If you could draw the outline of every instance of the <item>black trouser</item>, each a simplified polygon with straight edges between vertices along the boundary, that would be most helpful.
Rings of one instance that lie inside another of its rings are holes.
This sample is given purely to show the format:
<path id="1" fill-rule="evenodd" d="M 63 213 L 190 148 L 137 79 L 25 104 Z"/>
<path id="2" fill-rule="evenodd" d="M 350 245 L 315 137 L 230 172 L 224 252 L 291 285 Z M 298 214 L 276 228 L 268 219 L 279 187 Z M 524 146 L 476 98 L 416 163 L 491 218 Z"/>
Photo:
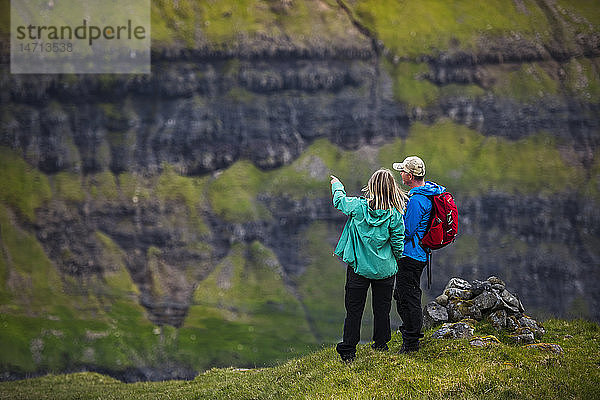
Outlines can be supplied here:
<path id="1" fill-rule="evenodd" d="M 424 336 L 421 332 L 423 321 L 421 302 L 420 276 L 427 263 L 415 260 L 409 257 L 402 257 L 398 262 L 398 271 L 396 275 L 396 284 L 394 292 L 394 297 L 397 301 L 397 311 L 404 324 L 399 328 L 402 334 L 403 340 L 403 346 L 411 348 L 418 347 L 418 340 Z"/>
<path id="2" fill-rule="evenodd" d="M 346 316 L 344 324 L 343 341 L 339 343 L 336 348 L 337 352 L 343 356 L 354 356 L 356 352 L 356 346 L 360 340 L 360 331 L 361 323 L 369 286 L 371 286 L 372 292 L 372 306 L 374 317 L 373 339 L 376 347 L 383 348 L 391 338 L 390 325 L 390 313 L 393 288 L 395 275 L 381 280 L 369 279 L 360 275 L 355 273 L 352 267 L 348 266 L 347 273 L 345 291 L 345 300 Z"/>

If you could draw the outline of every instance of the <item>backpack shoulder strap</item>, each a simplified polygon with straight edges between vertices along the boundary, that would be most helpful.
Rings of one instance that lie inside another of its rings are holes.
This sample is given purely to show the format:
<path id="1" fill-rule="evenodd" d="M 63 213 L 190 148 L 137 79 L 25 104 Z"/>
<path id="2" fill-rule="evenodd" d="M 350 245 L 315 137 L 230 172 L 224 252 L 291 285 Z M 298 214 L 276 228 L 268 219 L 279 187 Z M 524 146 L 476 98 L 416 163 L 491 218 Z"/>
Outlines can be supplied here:
<path id="1" fill-rule="evenodd" d="M 415 195 L 420 195 L 430 199 L 431 201 L 431 197 L 434 195 L 428 195 L 421 193 L 417 192 L 415 193 L 409 194 L 409 197 L 411 197 Z"/>
<path id="2" fill-rule="evenodd" d="M 423 246 L 422 247 L 420 242 L 422 238 L 419 238 L 417 231 L 415 234 L 419 240 L 419 244 L 425 252 L 427 256 L 426 266 L 427 272 L 427 288 L 429 289 L 431 288 L 431 284 L 432 278 L 431 280 L 432 257 L 432 250 L 427 248 Z M 432 206 L 428 220 L 427 229 L 430 227 L 434 214 L 433 206 L 434 208 L 433 195 L 426 195 L 422 193 L 413 193 L 410 197 L 414 195 L 420 195 L 425 197 L 429 199 Z M 415 245 L 414 241 L 414 237 L 412 238 L 413 246 Z"/>
<path id="3" fill-rule="evenodd" d="M 413 193 L 408 197 L 411 197 L 415 195 L 420 195 L 427 198 L 431 202 L 432 206 L 432 210 L 430 210 L 430 213 L 427 224 L 427 227 L 426 234 L 429 227 L 431 225 L 431 221 L 433 217 L 432 211 L 433 209 L 433 200 L 432 195 L 426 195 L 422 193 Z M 411 236 L 411 240 L 412 242 L 414 247 L 416 247 L 415 240 L 415 236 L 416 236 L 419 242 L 418 243 L 420 246 L 420 242 L 423 238 L 419 237 L 418 230 L 412 238 Z M 423 249 L 428 253 L 427 249 Z"/>

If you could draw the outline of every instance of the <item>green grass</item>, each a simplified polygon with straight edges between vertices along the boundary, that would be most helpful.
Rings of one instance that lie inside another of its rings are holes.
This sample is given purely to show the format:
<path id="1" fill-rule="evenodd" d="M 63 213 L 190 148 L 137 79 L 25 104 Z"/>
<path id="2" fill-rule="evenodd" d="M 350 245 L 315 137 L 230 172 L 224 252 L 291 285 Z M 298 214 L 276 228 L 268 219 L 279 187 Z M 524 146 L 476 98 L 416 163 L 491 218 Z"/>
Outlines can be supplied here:
<path id="1" fill-rule="evenodd" d="M 495 82 L 491 90 L 496 96 L 513 98 L 522 102 L 534 102 L 549 96 L 557 95 L 559 92 L 559 82 L 558 77 L 550 75 L 556 73 L 556 65 L 550 65 L 547 66 L 539 63 L 524 63 L 522 64 L 505 65 L 496 67 L 491 67 Z"/>
<path id="2" fill-rule="evenodd" d="M 30 221 L 34 221 L 35 217 L 34 213 L 35 209 L 51 198 L 50 184 L 46 176 L 39 171 L 32 167 L 13 151 L 5 147 L 0 147 L 0 201 L 10 206 L 21 214 Z"/>
<path id="3" fill-rule="evenodd" d="M 214 212 L 225 220 L 232 222 L 245 222 L 260 219 L 268 219 L 270 216 L 268 210 L 261 204 L 257 202 L 255 198 L 263 189 L 265 182 L 266 174 L 258 169 L 250 162 L 242 160 L 237 162 L 220 174 L 216 180 L 212 181 L 209 185 L 208 196 Z"/>
<path id="4" fill-rule="evenodd" d="M 187 209 L 186 213 L 195 230 L 201 235 L 208 235 L 210 230 L 204 221 L 201 215 L 203 211 L 207 208 L 206 184 L 208 180 L 206 177 L 185 177 L 175 172 L 174 168 L 167 164 L 163 164 L 163 171 L 156 182 L 155 191 L 158 198 L 165 202 L 183 202 Z"/>
<path id="5" fill-rule="evenodd" d="M 88 188 L 91 197 L 96 200 L 103 202 L 110 201 L 116 201 L 119 197 L 119 192 L 117 186 L 116 178 L 114 174 L 108 171 L 98 173 L 88 176 L 84 180 L 83 185 Z"/>
<path id="6" fill-rule="evenodd" d="M 400 161 L 409 155 L 418 155 L 426 161 L 428 179 L 443 183 L 449 190 L 465 195 L 478 195 L 492 190 L 512 194 L 528 194 L 537 193 L 548 195 L 574 190 L 592 198 L 598 196 L 597 173 L 599 162 L 589 171 L 569 161 L 570 154 L 559 140 L 543 132 L 515 141 L 497 137 L 487 137 L 474 130 L 447 120 L 441 120 L 431 125 L 416 123 L 411 127 L 407 138 L 399 139 L 378 148 L 365 148 L 354 151 L 341 150 L 326 139 L 318 139 L 297 159 L 291 164 L 272 171 L 261 171 L 247 161 L 238 161 L 209 183 L 209 197 L 212 210 L 229 222 L 242 222 L 270 218 L 270 214 L 258 199 L 259 195 L 282 196 L 297 199 L 330 197 L 329 176 L 333 174 L 340 178 L 351 195 L 358 195 L 372 173 L 379 167 L 391 168 L 393 162 Z"/>
<path id="7" fill-rule="evenodd" d="M 81 183 L 81 177 L 79 174 L 63 171 L 49 177 L 54 194 L 54 196 L 62 199 L 68 202 L 80 203 L 84 201 L 86 196 Z"/>
<path id="8" fill-rule="evenodd" d="M 349 190 L 357 191 L 365 186 L 372 173 L 380 167 L 375 156 L 377 150 L 366 148 L 355 151 L 342 150 L 326 139 L 319 139 L 314 142 L 291 164 L 271 172 L 265 188 L 266 192 L 273 195 L 283 195 L 298 199 L 303 198 L 312 198 L 327 197 L 331 196 L 330 175 L 334 175 L 341 179 Z"/>
<path id="9" fill-rule="evenodd" d="M 308 47 L 313 39 L 326 37 L 328 41 L 342 44 L 349 39 L 367 42 L 351 26 L 350 22 L 340 10 L 334 0 L 319 1 L 313 0 L 292 2 L 287 5 L 282 2 L 276 1 L 243 0 L 239 1 L 214 1 L 196 2 L 188 0 L 173 1 L 159 0 L 152 3 L 152 37 L 155 46 L 172 45 L 176 43 L 191 48 L 206 45 L 219 49 L 235 46 L 240 39 L 251 40 L 257 36 L 285 37 L 299 47 Z"/>
<path id="10" fill-rule="evenodd" d="M 178 42 L 187 46 L 193 46 L 195 36 L 196 26 L 199 22 L 199 12 L 194 2 L 189 0 L 184 0 L 176 2 L 165 0 L 158 0 L 151 3 L 152 7 L 151 12 L 152 38 L 155 46 L 173 45 Z"/>
<path id="11" fill-rule="evenodd" d="M 355 151 L 345 151 L 334 145 L 326 139 L 318 139 L 301 155 L 289 165 L 270 171 L 262 171 L 246 160 L 237 161 L 225 170 L 218 174 L 216 178 L 208 182 L 208 197 L 213 212 L 229 222 L 246 222 L 272 218 L 270 212 L 257 198 L 262 195 L 281 196 L 296 199 L 330 197 L 330 175 L 334 174 L 342 180 L 348 189 L 356 193 L 364 186 L 373 172 L 380 167 L 376 157 L 377 149 L 366 148 Z"/>
<path id="12" fill-rule="evenodd" d="M 582 59 L 572 59 L 564 65 L 564 69 L 566 77 L 565 81 L 566 91 L 580 100 L 583 101 L 597 104 L 600 103 L 600 64 L 597 60 L 581 58 Z"/>
<path id="13" fill-rule="evenodd" d="M 406 103 L 412 106 L 416 106 L 423 107 L 435 102 L 439 98 L 440 90 L 438 86 L 420 77 L 420 75 L 428 71 L 429 69 L 428 65 L 424 63 L 419 64 L 410 62 L 404 62 L 394 65 L 390 62 L 384 61 L 384 65 L 391 75 L 393 79 L 393 87 L 394 99 L 403 103 Z"/>
<path id="14" fill-rule="evenodd" d="M 212 365 L 244 365 L 249 366 L 269 364 L 294 355 L 305 354 L 307 350 L 315 347 L 316 341 L 309 328 L 300 302 L 291 292 L 284 282 L 281 267 L 275 255 L 268 248 L 256 241 L 248 245 L 234 244 L 228 256 L 223 259 L 212 273 L 198 285 L 181 336 L 188 343 L 204 350 L 199 355 L 190 355 L 192 364 L 206 368 Z"/>
<path id="15" fill-rule="evenodd" d="M 107 236 L 97 231 L 97 238 L 104 251 L 103 255 L 111 266 L 101 275 L 92 275 L 83 279 L 60 274 L 45 253 L 35 236 L 17 225 L 9 210 L 0 206 L 0 230 L 2 238 L 0 272 L 1 283 L 0 292 L 0 341 L 3 345 L 0 354 L 0 366 L 2 370 L 24 373 L 38 371 L 61 371 L 81 365 L 96 365 L 116 371 L 135 366 L 140 362 L 150 365 L 157 365 L 156 352 L 150 351 L 160 344 L 157 336 L 152 333 L 153 326 L 147 319 L 143 308 L 138 301 L 138 291 L 125 267 L 124 259 L 127 255 Z"/>
<path id="16" fill-rule="evenodd" d="M 131 2 L 124 4 L 112 1 L 102 8 L 79 2 L 66 2 L 54 1 L 52 7 L 48 7 L 49 2 L 42 6 L 34 2 L 10 2 L 2 1 L 3 9 L 6 2 L 11 5 L 6 8 L 11 18 L 11 23 L 0 28 L 8 30 L 11 25 L 15 26 L 22 25 L 27 26 L 31 24 L 43 26 L 49 23 L 54 26 L 61 26 L 68 25 L 73 27 L 80 26 L 87 15 L 96 26 L 113 26 L 117 23 L 122 23 L 123 17 L 129 15 L 133 20 L 137 16 L 151 16 L 146 2 Z M 91 54 L 91 46 L 80 46 L 79 50 L 80 54 Z M 137 49 L 139 45 L 136 41 L 131 41 L 127 45 Z M 149 25 L 144 22 L 145 32 L 149 32 Z"/>
<path id="17" fill-rule="evenodd" d="M 495 137 L 486 137 L 468 128 L 445 120 L 429 126 L 419 123 L 413 125 L 407 138 L 398 140 L 380 150 L 379 157 L 382 164 L 389 166 L 395 161 L 402 161 L 407 155 L 418 155 L 426 161 L 428 179 L 443 183 L 449 190 L 466 195 L 476 195 L 490 191 L 529 194 L 534 193 L 549 194 L 572 190 L 585 190 L 585 170 L 566 161 L 559 152 L 557 139 L 549 135 L 541 133 L 516 141 Z"/>
<path id="18" fill-rule="evenodd" d="M 207 1 L 197 2 L 190 0 L 152 0 L 151 5 L 151 32 L 154 49 L 169 46 L 193 48 L 208 46 L 218 49 L 232 47 L 242 38 L 251 44 L 253 39 L 262 36 L 284 38 L 300 48 L 308 47 L 321 40 L 341 46 L 354 43 L 367 48 L 368 40 L 360 34 L 335 0 L 310 0 L 287 2 L 276 0 Z M 345 0 L 354 18 L 367 27 L 396 54 L 411 57 L 449 49 L 474 50 L 480 37 L 510 36 L 515 31 L 527 39 L 548 43 L 552 36 L 552 24 L 536 1 L 523 0 L 526 12 L 521 11 L 514 3 L 495 0 L 482 3 L 474 0 L 451 2 L 429 0 L 418 2 L 403 2 L 392 0 L 367 0 L 353 1 Z M 563 33 L 571 42 L 578 33 L 588 34 L 596 29 L 600 18 L 598 9 L 593 2 L 582 0 L 572 1 L 562 0 L 558 2 L 558 13 L 571 29 Z M 54 9 L 56 13 L 65 17 L 82 13 L 81 7 L 69 7 L 56 1 Z M 140 10 L 116 8 L 108 13 L 128 12 L 134 14 Z M 8 20 L 5 16 L 0 32 L 8 32 Z M 4 16 L 10 15 L 8 4 L 3 4 Z M 25 14 L 32 11 L 20 6 L 19 11 Z"/>
<path id="19" fill-rule="evenodd" d="M 478 39 L 484 36 L 493 37 L 510 36 L 510 31 L 517 31 L 526 38 L 533 39 L 538 32 L 545 41 L 549 36 L 549 23 L 537 4 L 532 1 L 524 1 L 529 11 L 527 14 L 520 12 L 514 4 L 499 0 L 480 2 L 474 0 L 455 2 L 443 2 L 432 0 L 416 2 L 385 0 L 364 0 L 353 2 L 346 2 L 352 7 L 355 17 L 365 25 L 396 54 L 412 58 L 424 54 L 458 48 L 464 51 L 472 51 L 476 49 Z"/>
<path id="20" fill-rule="evenodd" d="M 597 324 L 578 320 L 574 321 L 551 320 L 544 323 L 547 330 L 544 341 L 559 344 L 564 350 L 563 355 L 502 343 L 483 348 L 471 347 L 467 340 L 434 340 L 429 338 L 431 330 L 427 334 L 420 352 L 410 355 L 396 354 L 400 347 L 400 335 L 394 334 L 387 353 L 374 352 L 369 345 L 359 345 L 357 358 L 352 364 L 342 364 L 332 346 L 303 357 L 289 361 L 274 367 L 243 371 L 232 368 L 214 369 L 201 374 L 192 381 L 174 381 L 125 384 L 95 373 L 83 373 L 63 375 L 51 375 L 22 382 L 0 382 L 0 395 L 24 399 L 107 399 L 128 398 L 132 399 L 165 398 L 189 399 L 206 398 L 233 399 L 299 398 L 370 399 L 374 398 L 411 399 L 525 399 L 558 398 L 595 399 L 600 395 L 600 377 L 599 360 L 600 328 Z"/>
<path id="21" fill-rule="evenodd" d="M 549 17 L 537 2 L 529 0 L 521 1 L 526 13 L 514 2 L 508 4 L 500 0 L 481 2 L 474 1 L 446 2 L 431 0 L 416 2 L 388 0 L 345 1 L 350 6 L 354 18 L 367 27 L 401 61 L 394 64 L 384 59 L 383 65 L 393 79 L 393 93 L 396 100 L 413 107 L 422 107 L 434 105 L 442 98 L 447 96 L 480 97 L 488 90 L 496 96 L 507 97 L 526 103 L 534 103 L 540 99 L 561 94 L 576 97 L 583 101 L 597 103 L 600 98 L 600 83 L 598 62 L 585 58 L 573 59 L 564 65 L 546 62 L 491 66 L 485 67 L 485 89 L 474 84 L 462 85 L 438 86 L 422 78 L 422 74 L 428 70 L 428 65 L 414 61 L 424 54 L 435 56 L 442 52 L 464 51 L 474 53 L 486 50 L 486 43 L 499 38 L 514 38 L 517 34 L 522 39 L 535 43 L 553 43 L 558 40 L 565 49 L 577 55 L 576 37 L 579 33 L 589 35 L 598 28 L 599 9 L 587 1 L 559 2 L 557 9 L 561 23 Z"/>
<path id="22" fill-rule="evenodd" d="M 104 281 L 105 285 L 100 285 L 112 290 L 108 293 L 113 296 L 127 296 L 139 294 L 139 290 L 132 280 L 126 267 L 125 260 L 127 256 L 126 252 L 122 249 L 108 236 L 97 230 L 96 236 L 102 247 L 105 259 L 112 268 L 107 270 L 102 278 Z"/>
<path id="23" fill-rule="evenodd" d="M 557 4 L 559 7 L 559 12 L 563 15 L 565 19 L 579 28 L 577 32 L 588 33 L 592 32 L 595 24 L 596 28 L 600 22 L 600 9 L 595 2 L 593 2 L 586 0 L 558 0 Z M 578 16 L 582 16 L 585 18 L 573 18 Z"/>
<path id="24" fill-rule="evenodd" d="M 212 43 L 223 43 L 232 42 L 236 39 L 237 35 L 261 33 L 269 35 L 275 34 L 275 28 L 272 24 L 272 15 L 267 4 L 254 0 L 243 0 L 236 2 L 230 2 L 210 1 L 199 4 L 203 32 L 209 39 Z"/>
<path id="25" fill-rule="evenodd" d="M 329 238 L 337 234 L 323 222 L 314 222 L 304 234 L 305 244 L 300 250 L 303 258 L 307 260 L 308 264 L 304 273 L 296 279 L 299 292 L 312 320 L 313 326 L 323 342 L 335 342 L 342 336 L 343 320 L 345 315 L 344 300 L 344 289 L 346 272 L 345 265 L 332 255 L 335 244 L 331 244 Z M 366 312 L 365 317 L 370 313 Z M 337 232 L 338 236 L 342 232 Z"/>
<path id="26" fill-rule="evenodd" d="M 600 148 L 594 154 L 594 162 L 589 172 L 590 179 L 588 184 L 586 188 L 584 188 L 583 193 L 592 197 L 596 198 L 600 198 Z"/>

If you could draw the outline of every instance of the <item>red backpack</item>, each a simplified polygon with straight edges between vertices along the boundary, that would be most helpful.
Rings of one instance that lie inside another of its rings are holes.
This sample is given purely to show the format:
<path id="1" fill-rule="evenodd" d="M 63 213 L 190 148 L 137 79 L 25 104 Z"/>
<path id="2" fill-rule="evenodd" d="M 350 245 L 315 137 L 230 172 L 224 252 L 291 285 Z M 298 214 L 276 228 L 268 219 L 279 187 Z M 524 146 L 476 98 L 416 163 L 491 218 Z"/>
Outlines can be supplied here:
<path id="1" fill-rule="evenodd" d="M 446 191 L 440 194 L 428 196 L 432 203 L 432 207 L 428 229 L 420 242 L 422 246 L 432 250 L 437 250 L 453 242 L 457 235 L 459 226 L 458 219 L 458 211 L 452 194 Z"/>
<path id="2" fill-rule="evenodd" d="M 436 250 L 444 247 L 453 242 L 458 234 L 459 223 L 458 222 L 459 217 L 457 207 L 452 194 L 446 191 L 440 194 L 426 196 L 432 201 L 432 207 L 427 231 L 421 240 L 420 245 L 424 248 L 428 255 L 429 261 L 427 264 L 427 276 L 428 290 L 431 286 L 431 279 L 432 257 L 431 250 Z"/>

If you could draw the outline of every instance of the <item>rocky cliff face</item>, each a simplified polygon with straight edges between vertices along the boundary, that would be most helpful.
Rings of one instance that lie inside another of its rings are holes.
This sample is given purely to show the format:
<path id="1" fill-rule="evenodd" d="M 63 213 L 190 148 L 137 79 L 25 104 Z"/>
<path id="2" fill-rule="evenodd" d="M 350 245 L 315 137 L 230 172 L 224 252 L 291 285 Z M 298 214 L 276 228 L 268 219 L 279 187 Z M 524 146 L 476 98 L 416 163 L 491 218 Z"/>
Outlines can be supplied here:
<path id="1" fill-rule="evenodd" d="M 489 135 L 518 139 L 546 129 L 573 150 L 576 164 L 593 166 L 598 143 L 598 105 L 556 95 L 531 104 L 487 94 L 477 98 L 455 96 L 442 98 L 430 107 L 412 109 L 393 100 L 390 77 L 373 59 L 317 60 L 311 58 L 291 60 L 221 60 L 193 63 L 182 62 L 156 63 L 151 77 L 118 79 L 105 83 L 82 77 L 69 85 L 63 77 L 12 76 L 4 90 L 11 93 L 3 125 L 2 144 L 20 152 L 27 161 L 49 175 L 68 170 L 83 177 L 108 171 L 113 174 L 136 173 L 152 179 L 168 164 L 185 176 L 203 175 L 226 168 L 239 159 L 247 159 L 260 168 L 271 169 L 290 164 L 317 138 L 326 138 L 342 148 L 355 149 L 365 145 L 383 146 L 392 139 L 406 137 L 409 127 L 416 121 L 433 121 L 448 118 Z M 324 217 L 340 221 L 328 211 L 327 199 L 290 207 L 284 198 L 263 199 L 276 221 L 286 218 L 285 228 L 274 222 L 253 223 L 249 226 L 225 223 L 207 209 L 204 214 L 213 228 L 210 240 L 192 231 L 183 235 L 172 207 L 147 198 L 138 205 L 123 195 L 115 202 L 85 200 L 69 205 L 51 203 L 38 210 L 35 229 L 51 258 L 65 274 L 85 274 L 103 268 L 97 261 L 101 257 L 91 238 L 98 229 L 111 237 L 129 254 L 129 270 L 144 294 L 149 281 L 147 250 L 152 246 L 162 249 L 163 262 L 176 268 L 185 264 L 206 265 L 200 269 L 208 272 L 233 238 L 250 241 L 257 238 L 268 244 L 282 257 L 284 268 L 292 274 L 302 272 L 302 263 L 283 246 L 301 227 Z M 459 195 L 464 234 L 477 238 L 479 248 L 475 259 L 455 260 L 461 267 L 446 263 L 440 255 L 436 273 L 445 276 L 457 268 L 490 269 L 506 268 L 523 275 L 524 291 L 536 292 L 540 273 L 551 278 L 542 284 L 556 286 L 555 300 L 530 298 L 541 308 L 563 313 L 575 296 L 593 294 L 598 282 L 585 279 L 597 264 L 597 254 L 584 244 L 586 236 L 597 237 L 597 214 L 587 200 L 570 193 L 546 197 L 486 193 L 465 197 Z M 168 321 L 180 326 L 194 282 L 187 282 L 171 286 L 169 300 L 154 302 L 149 295 L 141 297 L 153 316 L 165 308 L 176 310 Z M 495 248 L 501 235 L 526 244 L 524 253 L 512 254 L 514 245 L 506 244 L 504 250 Z M 202 254 L 182 248 L 200 239 L 211 245 L 212 250 Z M 564 250 L 565 258 L 558 262 L 553 251 L 545 255 L 541 249 L 553 243 Z M 67 259 L 59 257 L 63 246 L 68 246 L 73 255 Z M 532 261 L 537 260 L 539 271 L 531 271 Z M 431 69 L 433 75 L 441 61 L 436 59 Z M 480 64 L 460 67 L 476 70 Z M 574 288 L 566 288 L 562 283 L 570 281 Z M 203 279 L 201 271 L 194 278 Z"/>
<path id="2" fill-rule="evenodd" d="M 426 107 L 412 107 L 394 100 L 392 78 L 378 63 L 377 59 L 307 59 L 286 59 L 242 60 L 236 59 L 158 62 L 153 64 L 153 73 L 150 77 L 105 78 L 106 81 L 89 78 L 13 76 L 3 82 L 4 101 L 12 106 L 4 113 L 2 144 L 21 151 L 28 161 L 47 174 L 66 170 L 83 173 L 137 171 L 159 172 L 163 162 L 176 166 L 179 172 L 186 175 L 199 175 L 227 167 L 240 158 L 249 159 L 260 168 L 275 168 L 291 163 L 314 139 L 324 137 L 343 148 L 354 149 L 366 144 L 379 145 L 392 138 L 405 137 L 409 126 L 416 121 L 432 122 L 447 118 L 489 135 L 518 139 L 544 130 L 562 139 L 578 151 L 578 161 L 590 168 L 598 145 L 598 105 L 561 93 L 544 95 L 534 102 L 523 102 L 489 92 L 477 97 L 465 94 L 442 95 Z M 457 70 L 466 75 L 476 75 L 481 68 L 505 68 L 498 64 L 468 64 L 457 67 L 452 63 L 453 75 L 444 71 L 442 57 L 430 61 L 429 72 L 416 77 L 441 87 L 465 83 Z M 541 60 L 556 77 L 565 66 L 560 62 Z M 508 68 L 519 68 L 517 63 Z"/>
<path id="3" fill-rule="evenodd" d="M 445 167 L 437 147 L 459 148 L 463 145 L 436 139 L 437 124 L 450 121 L 484 137 L 480 151 L 493 140 L 511 144 L 543 133 L 554 140 L 547 143 L 561 160 L 533 159 L 524 163 L 566 167 L 575 182 L 549 183 L 549 190 L 506 187 L 498 177 L 495 188 L 468 179 L 490 173 L 468 164 L 440 174 L 461 184 L 455 192 L 461 213 L 461 235 L 454 245 L 434 256 L 432 293 L 438 293 L 451 275 L 473 280 L 499 274 L 509 281 L 528 309 L 564 316 L 574 314 L 600 319 L 599 262 L 598 155 L 600 121 L 599 38 L 597 27 L 584 33 L 575 30 L 553 2 L 537 2 L 545 14 L 561 18 L 550 39 L 503 35 L 480 38 L 475 47 L 437 50 L 417 56 L 403 54 L 356 5 L 340 2 L 322 2 L 353 39 L 346 42 L 343 35 L 303 42 L 295 37 L 243 36 L 236 46 L 218 47 L 204 37 L 195 48 L 161 45 L 154 50 L 151 76 L 66 76 L 10 75 L 3 65 L 0 142 L 50 178 L 53 195 L 36 209 L 34 219 L 16 213 L 16 225 L 33 233 L 60 274 L 72 277 L 100 276 L 114 268 L 114 257 L 99 243 L 104 234 L 118 247 L 150 320 L 158 325 L 184 326 L 197 286 L 208 277 L 236 243 L 262 243 L 276 254 L 285 288 L 301 303 L 310 296 L 300 287 L 311 261 L 303 253 L 315 222 L 327 225 L 327 245 L 333 245 L 345 219 L 330 207 L 326 179 L 341 153 L 329 161 L 318 150 L 323 139 L 358 157 L 347 169 L 351 189 L 357 190 L 364 174 L 389 159 L 381 155 L 393 144 L 411 140 L 406 153 L 421 152 L 427 162 Z M 517 156 L 495 156 L 490 168 L 510 171 L 513 160 L 530 156 L 516 148 Z M 415 126 L 430 126 L 434 135 L 421 139 L 410 135 Z M 226 212 L 225 201 L 233 201 L 232 211 L 251 204 L 250 216 Z M 244 159 L 259 168 L 255 171 L 244 167 L 222 178 Z M 272 2 L 276 13 L 292 12 L 288 2 Z M 313 325 L 317 311 L 304 303 L 305 318 Z M 517 181 L 532 172 L 525 167 L 505 179 Z M 516 2 L 519 12 L 533 12 L 531 3 Z M 312 325 L 312 334 L 318 339 L 327 335 Z M 311 179 L 326 189 L 303 186 Z M 398 160 L 409 154 L 393 154 Z"/>

